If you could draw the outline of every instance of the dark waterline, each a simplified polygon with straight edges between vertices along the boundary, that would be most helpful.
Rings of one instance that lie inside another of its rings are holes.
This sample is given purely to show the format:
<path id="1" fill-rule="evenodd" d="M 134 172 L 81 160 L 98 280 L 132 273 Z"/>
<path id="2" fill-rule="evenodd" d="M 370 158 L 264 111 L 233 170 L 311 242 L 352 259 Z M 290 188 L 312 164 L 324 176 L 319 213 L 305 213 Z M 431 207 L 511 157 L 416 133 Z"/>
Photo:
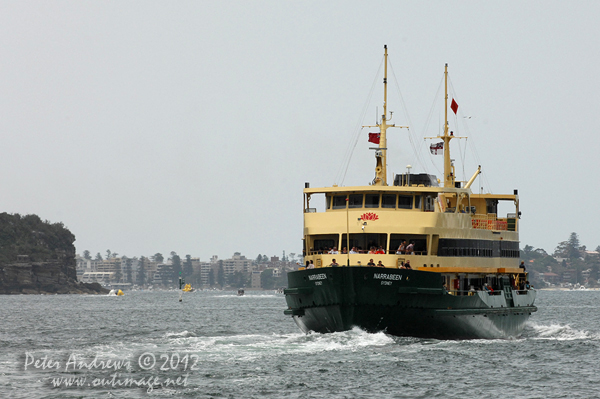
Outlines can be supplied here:
<path id="1" fill-rule="evenodd" d="M 540 291 L 536 304 L 540 310 L 533 315 L 521 338 L 508 340 L 443 341 L 393 337 L 382 334 L 368 334 L 358 330 L 325 335 L 301 333 L 290 318 L 283 315 L 285 298 L 273 292 L 250 292 L 239 298 L 235 292 L 204 291 L 185 294 L 183 303 L 178 302 L 179 292 L 127 292 L 125 297 L 85 296 L 0 296 L 0 398 L 88 398 L 107 397 L 130 398 L 160 397 L 235 398 L 283 397 L 298 398 L 461 398 L 473 396 L 499 396 L 527 398 L 588 398 L 598 396 L 598 356 L 600 345 L 600 291 Z M 151 378 L 180 380 L 168 387 L 156 387 L 149 392 L 147 387 L 117 386 L 128 377 L 143 383 Z M 85 378 L 84 388 L 52 388 L 51 379 L 61 377 Z M 63 370 L 70 359 L 89 362 L 89 370 Z M 45 357 L 61 364 L 60 369 L 35 367 L 34 361 Z M 133 370 L 120 369 L 116 371 L 106 367 L 109 362 L 130 361 Z M 103 380 L 107 386 L 87 387 Z"/>

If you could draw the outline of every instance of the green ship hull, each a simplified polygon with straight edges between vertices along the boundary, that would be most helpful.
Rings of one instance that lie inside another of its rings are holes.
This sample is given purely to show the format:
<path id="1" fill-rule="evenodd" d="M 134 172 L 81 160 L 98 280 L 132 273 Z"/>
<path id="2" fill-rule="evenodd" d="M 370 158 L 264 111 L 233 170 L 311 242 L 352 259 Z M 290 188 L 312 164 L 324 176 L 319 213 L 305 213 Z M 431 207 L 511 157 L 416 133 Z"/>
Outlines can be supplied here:
<path id="1" fill-rule="evenodd" d="M 369 332 L 383 332 L 393 335 L 443 339 L 506 338 L 519 336 L 532 312 L 538 310 L 534 305 L 536 290 L 519 291 L 512 288 L 508 279 L 501 282 L 501 289 L 494 292 L 478 291 L 453 295 L 444 289 L 441 275 L 435 272 L 369 267 L 331 267 L 295 271 L 288 274 L 288 289 L 284 290 L 288 307 L 284 313 L 291 316 L 302 331 L 324 333 L 345 331 L 357 327 Z"/>

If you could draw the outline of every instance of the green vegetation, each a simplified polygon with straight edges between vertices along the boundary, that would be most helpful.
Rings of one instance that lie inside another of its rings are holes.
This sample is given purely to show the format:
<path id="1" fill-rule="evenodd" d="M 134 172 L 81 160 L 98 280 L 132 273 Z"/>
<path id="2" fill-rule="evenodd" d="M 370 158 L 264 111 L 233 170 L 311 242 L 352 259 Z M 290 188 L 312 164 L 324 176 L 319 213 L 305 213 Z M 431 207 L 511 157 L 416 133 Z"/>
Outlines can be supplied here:
<path id="1" fill-rule="evenodd" d="M 580 284 L 590 288 L 595 287 L 599 287 L 598 279 L 600 278 L 600 257 L 598 253 L 600 249 L 599 245 L 595 251 L 587 251 L 586 247 L 580 245 L 579 239 L 577 233 L 572 232 L 568 240 L 560 242 L 552 255 L 548 254 L 544 249 L 539 248 L 535 249 L 531 245 L 526 245 L 521 251 L 521 259 L 525 262 L 529 276 L 530 281 L 538 288 L 542 288 L 551 284 Z"/>
<path id="2" fill-rule="evenodd" d="M 75 250 L 74 244 L 75 236 L 61 223 L 51 223 L 47 221 L 43 221 L 36 215 L 27 215 L 23 216 L 16 214 L 0 213 L 0 263 L 11 263 L 17 261 L 17 255 L 28 255 L 31 262 L 51 261 L 70 257 L 74 258 Z"/>

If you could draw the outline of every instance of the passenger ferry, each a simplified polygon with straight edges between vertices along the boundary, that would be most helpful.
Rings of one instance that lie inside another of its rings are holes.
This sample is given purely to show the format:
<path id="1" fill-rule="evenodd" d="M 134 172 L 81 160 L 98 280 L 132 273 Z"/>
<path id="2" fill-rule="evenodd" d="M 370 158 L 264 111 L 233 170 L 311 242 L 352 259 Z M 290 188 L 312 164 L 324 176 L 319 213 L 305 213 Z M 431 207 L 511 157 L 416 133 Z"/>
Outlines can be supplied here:
<path id="1" fill-rule="evenodd" d="M 531 313 L 538 309 L 534 306 L 536 291 L 528 288 L 526 270 L 519 267 L 519 199 L 517 189 L 511 194 L 492 194 L 474 193 L 470 188 L 481 171 L 480 166 L 468 181 L 457 181 L 450 153 L 450 141 L 457 137 L 448 129 L 448 65 L 444 70 L 445 92 L 445 120 L 442 133 L 434 138 L 440 142 L 431 146 L 432 151 L 443 151 L 444 175 L 439 179 L 427 173 L 396 175 L 389 185 L 386 171 L 387 129 L 394 126 L 387 120 L 387 46 L 384 46 L 384 98 L 382 119 L 377 123 L 379 144 L 375 149 L 375 176 L 371 185 L 361 186 L 311 188 L 309 182 L 304 185 L 304 253 L 306 266 L 288 274 L 288 288 L 284 291 L 288 307 L 284 313 L 291 316 L 302 331 L 324 333 L 343 331 L 358 327 L 370 332 L 383 331 L 392 335 L 453 339 L 482 338 L 506 338 L 520 335 Z M 508 203 L 512 211 L 504 215 L 498 215 L 498 204 L 502 201 Z M 314 201 L 325 199 L 325 211 L 318 212 Z M 456 113 L 454 100 L 451 109 Z"/>

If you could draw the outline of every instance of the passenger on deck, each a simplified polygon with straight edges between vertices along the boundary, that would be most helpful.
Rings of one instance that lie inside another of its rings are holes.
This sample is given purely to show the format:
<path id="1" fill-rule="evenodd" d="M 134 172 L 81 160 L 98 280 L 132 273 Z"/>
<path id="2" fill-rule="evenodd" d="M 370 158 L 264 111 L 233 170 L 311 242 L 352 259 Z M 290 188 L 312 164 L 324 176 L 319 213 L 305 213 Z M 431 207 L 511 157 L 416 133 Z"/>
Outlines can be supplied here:
<path id="1" fill-rule="evenodd" d="M 313 260 L 310 260 L 310 261 L 306 267 L 306 269 L 314 269 L 315 267 L 314 262 L 313 264 Z"/>
<path id="2" fill-rule="evenodd" d="M 339 265 L 334 258 L 333 260 L 332 258 L 332 263 L 329 265 L 332 267 L 338 267 Z"/>
<path id="3" fill-rule="evenodd" d="M 376 252 L 376 254 L 385 254 L 385 252 L 381 246 L 379 246 Z"/>
<path id="4" fill-rule="evenodd" d="M 410 264 L 410 262 L 408 259 L 404 265 L 405 270 L 406 269 L 411 269 L 412 271 L 412 268 Z"/>
<path id="5" fill-rule="evenodd" d="M 528 290 L 534 287 L 529 283 L 528 279 L 525 283 L 525 288 Z"/>
<path id="6" fill-rule="evenodd" d="M 337 247 L 333 247 L 329 252 L 329 254 L 339 254 L 339 250 L 338 252 Z"/>
<path id="7" fill-rule="evenodd" d="M 476 291 L 473 285 L 471 285 L 468 293 L 469 296 L 473 296 L 474 295 Z"/>
<path id="8" fill-rule="evenodd" d="M 373 259 L 370 259 L 367 265 L 367 266 L 374 267 L 376 266 L 374 262 L 373 263 Z"/>
<path id="9" fill-rule="evenodd" d="M 375 247 L 371 246 L 369 251 L 368 254 L 375 254 L 377 253 Z"/>
<path id="10" fill-rule="evenodd" d="M 526 270 L 526 268 L 524 262 L 525 261 L 521 261 L 520 266 L 519 264 L 519 268 L 521 268 L 523 272 L 523 274 Z"/>
<path id="11" fill-rule="evenodd" d="M 342 254 L 347 254 L 348 252 L 347 253 L 347 248 L 345 247 L 343 247 Z"/>
<path id="12" fill-rule="evenodd" d="M 406 241 L 403 241 L 399 247 L 396 253 L 399 254 L 404 254 L 406 250 Z"/>
<path id="13" fill-rule="evenodd" d="M 356 247 L 352 247 L 351 251 L 350 249 L 350 254 L 357 254 L 360 252 L 358 252 Z"/>
<path id="14" fill-rule="evenodd" d="M 412 241 L 406 248 L 406 252 L 407 254 L 411 254 L 414 255 L 414 244 Z"/>
<path id="15" fill-rule="evenodd" d="M 380 261 L 378 261 L 377 267 L 385 268 L 384 264 L 383 266 L 381 259 Z"/>
<path id="16" fill-rule="evenodd" d="M 492 287 L 487 284 L 489 283 L 485 283 L 483 288 L 485 289 L 483 290 L 490 292 L 494 292 L 493 288 Z"/>

